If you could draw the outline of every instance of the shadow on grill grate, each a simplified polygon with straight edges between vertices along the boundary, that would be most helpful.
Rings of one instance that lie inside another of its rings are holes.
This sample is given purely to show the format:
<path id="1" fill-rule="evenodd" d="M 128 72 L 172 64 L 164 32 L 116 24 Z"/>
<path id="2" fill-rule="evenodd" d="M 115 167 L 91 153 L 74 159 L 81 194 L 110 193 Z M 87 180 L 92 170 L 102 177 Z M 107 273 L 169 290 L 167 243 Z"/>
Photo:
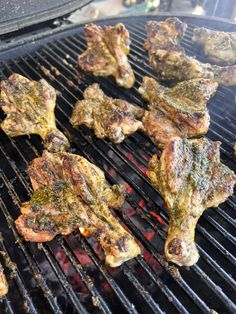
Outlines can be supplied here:
<path id="1" fill-rule="evenodd" d="M 130 60 L 136 76 L 136 86 L 129 91 L 117 87 L 111 78 L 95 78 L 80 72 L 77 65 L 77 55 L 86 48 L 81 27 L 54 40 L 50 40 L 37 51 L 14 59 L 10 59 L 0 66 L 1 79 L 6 79 L 12 72 L 17 72 L 31 79 L 45 78 L 59 92 L 56 111 L 57 123 L 59 127 L 68 137 L 72 144 L 72 151 L 83 156 L 103 169 L 107 179 L 111 184 L 119 182 L 126 184 L 128 196 L 125 204 L 121 211 L 115 213 L 123 224 L 136 238 L 142 249 L 142 255 L 116 269 L 112 269 L 104 265 L 104 256 L 95 238 L 87 239 L 78 234 L 58 238 L 50 243 L 39 244 L 27 243 L 18 236 L 13 220 L 18 216 L 21 202 L 28 200 L 32 191 L 25 169 L 31 160 L 42 153 L 42 146 L 39 138 L 35 136 L 10 139 L 0 129 L 0 187 L 1 191 L 0 208 L 1 230 L 4 237 L 0 242 L 0 250 L 4 252 L 3 265 L 10 267 L 7 276 L 10 286 L 10 292 L 2 301 L 0 308 L 10 313 L 84 313 L 163 313 L 197 313 L 201 312 L 208 313 L 213 309 L 220 313 L 235 313 L 236 309 L 236 275 L 235 271 L 236 259 L 235 220 L 236 216 L 235 195 L 214 210 L 210 209 L 202 216 L 197 227 L 196 239 L 201 257 L 198 264 L 188 269 L 168 265 L 162 257 L 168 222 L 168 212 L 159 194 L 151 185 L 145 174 L 148 160 L 155 153 L 161 153 L 140 131 L 126 139 L 123 144 L 113 145 L 106 141 L 96 139 L 91 131 L 83 127 L 78 130 L 72 129 L 69 120 L 75 102 L 82 97 L 83 90 L 90 84 L 97 81 L 108 95 L 125 99 L 144 107 L 137 90 L 144 75 L 156 76 L 148 64 L 148 58 L 142 46 L 145 38 L 145 20 L 140 17 L 132 20 L 124 19 L 132 40 Z M 209 105 L 211 123 L 208 138 L 222 141 L 221 154 L 223 160 L 231 169 L 236 170 L 236 164 L 233 158 L 233 146 L 236 141 L 236 122 L 235 89 L 221 87 Z M 191 35 L 194 24 L 190 26 L 182 44 L 190 55 L 198 55 L 200 60 L 204 61 L 198 50 L 191 45 Z M 9 259 L 16 264 L 9 264 Z"/>

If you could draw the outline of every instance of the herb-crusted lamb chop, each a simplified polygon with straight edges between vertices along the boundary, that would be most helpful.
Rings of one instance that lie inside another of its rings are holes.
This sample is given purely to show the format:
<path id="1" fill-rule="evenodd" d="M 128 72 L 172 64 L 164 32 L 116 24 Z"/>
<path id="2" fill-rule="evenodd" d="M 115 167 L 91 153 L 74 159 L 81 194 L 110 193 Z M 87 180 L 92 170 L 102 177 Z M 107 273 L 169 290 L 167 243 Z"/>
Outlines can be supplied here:
<path id="1" fill-rule="evenodd" d="M 236 62 L 236 32 L 225 32 L 212 30 L 202 27 L 193 29 L 193 35 L 192 39 L 193 43 L 197 44 L 203 48 L 205 56 L 211 61 L 217 64 L 224 65 L 230 65 Z"/>
<path id="2" fill-rule="evenodd" d="M 208 100 L 215 94 L 218 84 L 210 79 L 195 79 L 178 83 L 174 88 L 168 88 L 163 86 L 153 79 L 148 77 L 144 77 L 142 84 L 139 89 L 139 91 L 143 97 L 149 103 L 148 108 L 142 120 L 144 132 L 148 135 L 157 146 L 164 147 L 171 139 L 178 137 L 187 138 L 196 137 L 201 135 L 207 133 L 210 122 L 210 118 L 206 106 Z"/>
<path id="3" fill-rule="evenodd" d="M 123 205 L 125 196 L 123 187 L 119 185 L 110 186 L 106 181 L 103 172 L 97 167 L 89 162 L 84 158 L 78 155 L 60 152 L 56 153 L 50 153 L 45 151 L 42 157 L 34 159 L 28 170 L 34 192 L 29 202 L 24 203 L 21 209 L 21 214 L 16 221 L 16 227 L 21 234 L 27 241 L 40 242 L 51 241 L 57 234 L 67 235 L 74 231 L 78 230 L 86 236 L 91 235 L 96 236 L 104 251 L 107 263 L 112 267 L 118 266 L 124 262 L 140 254 L 140 249 L 130 234 L 125 230 L 114 216 L 110 213 L 109 206 L 117 210 Z"/>
<path id="4" fill-rule="evenodd" d="M 208 63 L 203 63 L 199 61 L 193 57 L 188 56 L 185 52 L 181 51 L 169 50 L 157 50 L 149 56 L 150 64 L 153 68 L 159 75 L 161 80 L 166 81 L 180 82 L 183 81 L 198 78 L 209 78 L 216 81 L 218 83 L 227 86 L 232 86 L 236 85 L 236 65 L 222 67 L 217 65 L 212 65 Z"/>
<path id="5" fill-rule="evenodd" d="M 180 49 L 179 44 L 183 37 L 187 28 L 187 24 L 175 17 L 172 18 L 168 18 L 163 21 L 148 21 L 146 25 L 147 39 L 144 44 L 144 48 L 149 51 L 147 52 L 150 54 L 154 53 L 157 50 L 162 49 L 166 50 L 173 49 Z"/>
<path id="6" fill-rule="evenodd" d="M 105 95 L 103 91 L 100 88 L 98 84 L 93 84 L 84 90 L 84 99 L 77 102 L 73 111 L 70 121 L 73 126 L 76 127 L 83 124 L 90 128 L 92 128 L 98 138 L 106 138 L 115 143 L 120 143 L 128 136 L 132 134 L 142 127 L 141 119 L 144 114 L 144 109 L 129 103 L 127 101 L 120 99 L 114 99 Z"/>
<path id="7" fill-rule="evenodd" d="M 159 160 L 155 154 L 149 164 L 149 169 L 147 174 L 154 186 L 158 189 L 165 201 L 170 211 L 170 215 L 168 235 L 165 244 L 165 253 L 167 260 L 171 261 L 181 266 L 190 266 L 194 264 L 198 261 L 199 255 L 194 241 L 195 229 L 198 220 L 205 210 L 210 207 L 216 207 L 227 199 L 233 193 L 233 189 L 236 182 L 236 176 L 229 168 L 220 161 L 220 142 L 214 142 L 203 138 L 194 140 L 182 139 L 176 139 L 170 142 L 164 150 Z"/>
<path id="8" fill-rule="evenodd" d="M 0 85 L 1 91 L 1 106 L 3 110 L 7 115 L 4 121 L 0 125 L 3 130 L 8 136 L 13 137 L 24 135 L 36 134 L 40 135 L 43 140 L 45 149 L 53 152 L 65 150 L 69 148 L 69 142 L 62 132 L 57 129 L 55 121 L 54 109 L 56 104 L 56 92 L 53 87 L 48 84 L 46 80 L 42 79 L 38 81 L 31 81 L 22 75 L 15 73 L 10 76 L 7 80 L 3 80 Z"/>
<path id="9" fill-rule="evenodd" d="M 130 88 L 134 85 L 135 77 L 132 69 L 128 61 L 127 54 L 128 56 L 130 43 L 129 37 L 129 33 L 123 24 L 119 23 L 114 26 L 100 26 L 90 23 L 92 24 L 86 24 L 84 28 L 84 33 L 87 44 L 87 50 L 78 56 L 78 62 L 81 68 L 85 71 L 91 72 L 94 76 L 114 76 L 118 85 L 126 88 Z"/>

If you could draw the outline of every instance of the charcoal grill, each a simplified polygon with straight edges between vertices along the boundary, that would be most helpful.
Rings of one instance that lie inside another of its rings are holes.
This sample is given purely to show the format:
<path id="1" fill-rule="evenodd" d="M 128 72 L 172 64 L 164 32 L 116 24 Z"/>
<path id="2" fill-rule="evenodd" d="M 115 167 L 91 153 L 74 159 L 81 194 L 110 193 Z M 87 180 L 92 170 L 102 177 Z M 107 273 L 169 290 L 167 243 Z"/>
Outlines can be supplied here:
<path id="1" fill-rule="evenodd" d="M 9 293 L 1 300 L 0 309 L 1 313 L 122 313 L 216 313 L 236 313 L 236 228 L 235 224 L 236 214 L 235 195 L 215 209 L 210 209 L 204 213 L 198 224 L 196 232 L 196 242 L 201 256 L 197 265 L 190 268 L 179 268 L 166 262 L 163 256 L 164 241 L 166 237 L 169 214 L 162 199 L 145 174 L 148 161 L 154 153 L 161 154 L 144 134 L 138 132 L 126 139 L 122 144 L 114 145 L 105 140 L 98 140 L 89 129 L 82 127 L 75 131 L 68 121 L 75 102 L 82 97 L 83 90 L 92 82 L 99 82 L 102 88 L 108 95 L 125 99 L 141 106 L 146 106 L 137 91 L 143 76 L 157 77 L 148 64 L 148 57 L 143 48 L 146 21 L 152 19 L 162 20 L 167 16 L 140 16 L 119 18 L 97 21 L 99 25 L 123 22 L 129 30 L 132 43 L 129 59 L 136 76 L 136 83 L 133 89 L 127 90 L 117 87 L 112 78 L 96 78 L 81 72 L 77 65 L 77 55 L 83 51 L 86 46 L 83 34 L 83 25 L 69 25 L 54 29 L 48 29 L 36 34 L 28 34 L 7 38 L 0 51 L 0 77 L 5 80 L 12 72 L 17 72 L 31 79 L 38 80 L 44 77 L 58 92 L 56 114 L 58 127 L 67 135 L 71 142 L 71 151 L 85 157 L 103 170 L 108 181 L 112 184 L 119 182 L 125 184 L 128 193 L 126 202 L 122 209 L 114 213 L 125 227 L 134 235 L 142 250 L 142 255 L 113 270 L 105 265 L 103 254 L 95 238 L 86 238 L 77 233 L 64 237 L 60 236 L 49 243 L 37 244 L 26 242 L 19 236 L 13 222 L 18 217 L 20 204 L 29 199 L 32 191 L 26 172 L 28 164 L 36 157 L 41 155 L 43 148 L 38 136 L 9 138 L 0 129 L 0 220 L 1 228 L 0 249 L 3 254 L 1 258 L 9 284 Z M 221 156 L 223 162 L 236 172 L 236 166 L 233 148 L 236 141 L 236 119 L 235 88 L 220 87 L 216 95 L 209 103 L 211 123 L 207 138 L 222 141 Z M 196 26 L 203 26 L 228 31 L 236 31 L 236 26 L 225 21 L 182 16 L 189 26 L 182 44 L 189 55 L 196 55 L 199 60 L 205 61 L 199 50 L 191 44 L 192 29 Z M 1 111 L 1 121 L 5 117 Z"/>

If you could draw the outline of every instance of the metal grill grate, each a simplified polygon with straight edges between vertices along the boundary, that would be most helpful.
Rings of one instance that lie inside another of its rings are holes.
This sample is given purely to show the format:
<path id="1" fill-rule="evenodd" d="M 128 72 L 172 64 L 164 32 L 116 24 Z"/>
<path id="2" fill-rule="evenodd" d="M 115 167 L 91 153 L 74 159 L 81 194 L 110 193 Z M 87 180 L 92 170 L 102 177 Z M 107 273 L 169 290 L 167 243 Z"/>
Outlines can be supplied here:
<path id="1" fill-rule="evenodd" d="M 42 153 L 41 140 L 36 136 L 9 139 L 0 129 L 0 208 L 1 231 L 3 236 L 0 240 L 0 249 L 4 254 L 3 262 L 5 266 L 10 287 L 9 293 L 0 304 L 0 310 L 9 313 L 95 313 L 177 313 L 210 313 L 212 309 L 220 313 L 236 313 L 236 258 L 235 221 L 236 217 L 235 196 L 230 197 L 226 202 L 215 209 L 210 209 L 203 214 L 197 226 L 196 239 L 201 257 L 198 264 L 189 269 L 185 268 L 178 269 L 166 263 L 162 256 L 169 214 L 158 192 L 151 185 L 145 174 L 148 161 L 153 154 L 159 152 L 146 136 L 139 132 L 126 139 L 124 143 L 117 145 L 96 138 L 91 130 L 81 127 L 78 131 L 72 128 L 68 120 L 76 101 L 82 98 L 82 92 L 90 84 L 98 80 L 104 92 L 111 96 L 122 98 L 139 105 L 145 106 L 137 90 L 144 75 L 157 77 L 148 64 L 148 57 L 143 49 L 146 17 L 118 19 L 129 29 L 132 42 L 129 59 L 136 75 L 136 86 L 130 90 L 119 89 L 110 78 L 95 78 L 80 72 L 76 61 L 77 57 L 86 47 L 82 33 L 83 27 L 72 28 L 56 36 L 48 37 L 40 48 L 32 52 L 32 44 L 28 44 L 25 49 L 31 51 L 15 58 L 10 56 L 17 55 L 16 47 L 10 50 L 8 60 L 0 65 L 0 77 L 5 80 L 12 72 L 17 72 L 31 79 L 45 78 L 59 92 L 56 113 L 58 127 L 70 138 L 73 152 L 83 156 L 103 169 L 107 179 L 111 184 L 121 182 L 126 184 L 128 195 L 127 200 L 122 210 L 114 213 L 139 242 L 144 254 L 113 270 L 104 264 L 103 254 L 95 239 L 87 239 L 79 234 L 73 234 L 67 237 L 58 237 L 50 243 L 39 244 L 27 243 L 18 236 L 14 223 L 15 218 L 19 215 L 19 208 L 22 202 L 29 199 L 32 189 L 25 171 L 30 161 Z M 222 141 L 221 154 L 223 162 L 236 172 L 236 166 L 233 156 L 233 146 L 236 141 L 236 123 L 235 89 L 220 87 L 215 98 L 209 102 L 211 125 L 207 136 L 212 139 Z M 192 29 L 197 21 L 186 17 L 189 27 L 182 43 L 188 54 L 196 55 L 204 62 L 204 58 L 191 44 Z M 56 76 L 53 66 L 60 71 L 60 75 Z M 115 24 L 116 20 L 103 23 Z M 5 118 L 1 112 L 1 119 Z"/>

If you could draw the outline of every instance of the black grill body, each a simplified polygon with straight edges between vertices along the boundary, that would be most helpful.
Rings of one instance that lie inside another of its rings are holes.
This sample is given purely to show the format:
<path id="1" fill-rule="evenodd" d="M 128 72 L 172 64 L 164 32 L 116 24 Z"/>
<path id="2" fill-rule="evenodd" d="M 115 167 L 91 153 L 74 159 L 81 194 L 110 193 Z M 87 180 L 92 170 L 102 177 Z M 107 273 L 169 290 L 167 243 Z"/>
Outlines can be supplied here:
<path id="1" fill-rule="evenodd" d="M 0 228 L 2 235 L 0 239 L 1 260 L 9 283 L 9 293 L 0 303 L 0 313 L 103 313 L 215 313 L 236 313 L 236 230 L 235 221 L 236 217 L 235 194 L 217 208 L 205 211 L 198 224 L 196 232 L 196 242 L 201 256 L 197 265 L 190 268 L 181 268 L 168 264 L 163 257 L 163 249 L 167 231 L 169 214 L 161 197 L 156 189 L 152 187 L 145 173 L 148 161 L 154 153 L 161 154 L 144 134 L 138 132 L 126 139 L 122 144 L 114 145 L 105 140 L 98 140 L 89 129 L 82 127 L 75 131 L 68 121 L 75 102 L 82 97 L 83 90 L 91 83 L 98 82 L 106 93 L 113 97 L 122 98 L 144 107 L 146 106 L 137 91 L 144 75 L 158 78 L 148 64 L 148 57 L 143 48 L 146 21 L 152 19 L 163 19 L 167 16 L 141 16 L 106 20 L 97 22 L 101 24 L 114 24 L 122 21 L 129 31 L 132 43 L 129 59 L 136 76 L 136 83 L 133 89 L 127 90 L 117 87 L 112 78 L 97 78 L 81 72 L 77 64 L 77 56 L 85 49 L 86 45 L 83 35 L 83 25 L 69 26 L 60 31 L 52 30 L 29 37 L 22 37 L 4 45 L 1 52 L 0 75 L 1 79 L 6 79 L 12 72 L 17 72 L 31 79 L 38 80 L 43 77 L 59 92 L 56 109 L 57 125 L 71 140 L 72 152 L 82 155 L 102 169 L 111 184 L 119 182 L 126 184 L 128 194 L 126 203 L 120 211 L 114 213 L 135 237 L 142 248 L 142 255 L 115 269 L 105 266 L 103 253 L 94 238 L 85 238 L 79 234 L 72 234 L 66 237 L 58 237 L 50 243 L 38 244 L 26 242 L 18 235 L 14 223 L 19 214 L 19 209 L 22 202 L 29 200 L 32 190 L 26 172 L 28 164 L 43 152 L 41 141 L 37 136 L 9 138 L 0 129 Z M 236 172 L 236 166 L 233 148 L 236 141 L 236 119 L 235 88 L 219 87 L 215 97 L 208 103 L 211 119 L 211 123 L 207 138 L 222 141 L 221 152 L 222 161 Z M 191 44 L 192 27 L 203 26 L 228 31 L 236 31 L 235 25 L 218 20 L 200 19 L 189 17 L 180 17 L 190 25 L 182 43 L 188 55 L 196 55 L 199 60 L 205 61 L 199 49 Z M 60 70 L 60 75 L 56 76 L 53 66 Z M 4 115 L 1 111 L 0 119 L 4 120 Z"/>

